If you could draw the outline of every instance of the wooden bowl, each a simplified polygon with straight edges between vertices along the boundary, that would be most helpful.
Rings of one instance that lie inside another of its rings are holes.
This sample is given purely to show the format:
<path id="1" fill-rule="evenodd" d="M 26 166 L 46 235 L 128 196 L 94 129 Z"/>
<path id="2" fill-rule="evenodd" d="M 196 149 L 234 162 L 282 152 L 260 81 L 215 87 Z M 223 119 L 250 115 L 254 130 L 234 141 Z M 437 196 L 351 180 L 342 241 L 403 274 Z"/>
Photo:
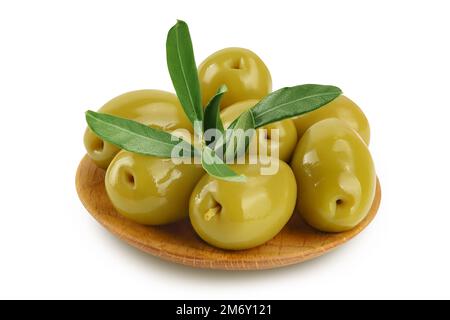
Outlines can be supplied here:
<path id="1" fill-rule="evenodd" d="M 320 256 L 350 240 L 362 231 L 374 218 L 380 205 L 381 191 L 378 179 L 375 199 L 369 214 L 364 221 L 350 231 L 336 234 L 318 232 L 304 223 L 298 214 L 294 214 L 290 221 L 276 237 L 263 245 L 253 249 L 238 251 L 228 251 L 215 248 L 202 241 L 195 233 L 188 220 L 165 226 L 144 226 L 131 221 L 119 215 L 113 207 L 107 196 L 104 185 L 105 171 L 97 167 L 86 155 L 80 163 L 76 177 L 76 186 L 81 202 L 94 218 L 108 230 L 121 239 L 140 250 L 169 261 L 197 268 L 221 269 L 226 270 L 258 270 L 275 268 L 299 263 Z"/>

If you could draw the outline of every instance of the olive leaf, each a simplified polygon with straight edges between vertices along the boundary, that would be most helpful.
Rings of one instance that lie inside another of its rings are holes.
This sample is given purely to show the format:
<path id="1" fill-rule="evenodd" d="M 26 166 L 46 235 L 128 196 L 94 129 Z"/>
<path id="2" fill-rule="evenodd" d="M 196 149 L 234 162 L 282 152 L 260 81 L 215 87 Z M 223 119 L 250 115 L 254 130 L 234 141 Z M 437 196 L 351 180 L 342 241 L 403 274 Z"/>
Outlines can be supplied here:
<path id="1" fill-rule="evenodd" d="M 234 159 L 244 154 L 249 146 L 255 127 L 255 120 L 252 111 L 248 110 L 242 114 L 227 128 L 225 138 L 226 136 L 225 151 L 225 159 Z"/>
<path id="2" fill-rule="evenodd" d="M 205 144 L 214 150 L 218 141 L 220 141 L 225 131 L 220 115 L 220 102 L 222 98 L 223 94 L 227 93 L 227 86 L 223 85 L 219 87 L 216 93 L 208 103 L 205 109 L 204 118 L 204 130 L 203 139 Z"/>
<path id="3" fill-rule="evenodd" d="M 203 111 L 201 101 L 201 95 L 197 69 L 194 56 L 192 43 L 188 27 L 184 21 L 178 20 L 176 24 L 169 30 L 166 43 L 166 47 L 167 65 L 173 84 L 175 90 L 182 106 L 187 116 L 193 124 L 195 132 L 201 135 L 203 116 Z"/>
<path id="4" fill-rule="evenodd" d="M 202 151 L 202 165 L 205 170 L 209 175 L 217 178 L 223 180 L 234 182 L 243 182 L 247 179 L 243 175 L 239 175 L 232 170 L 228 165 L 223 162 L 221 158 L 216 155 L 215 151 L 210 148 L 205 146 Z"/>
<path id="5" fill-rule="evenodd" d="M 224 127 L 220 115 L 220 102 L 222 98 L 223 94 L 227 93 L 227 86 L 222 84 L 219 88 L 213 98 L 210 100 L 205 109 L 204 118 L 204 129 L 205 133 L 208 129 L 216 129 L 223 133 L 225 132 Z"/>
<path id="6" fill-rule="evenodd" d="M 125 119 L 110 115 L 90 111 L 86 111 L 86 120 L 90 129 L 101 138 L 110 143 L 122 149 L 135 153 L 149 156 L 153 156 L 167 158 L 171 158 L 173 148 L 177 146 L 181 147 L 185 150 L 192 150 L 191 155 L 176 155 L 179 156 L 190 156 L 197 152 L 189 143 L 164 131 L 152 128 L 131 120 Z"/>
<path id="7" fill-rule="evenodd" d="M 293 117 L 312 111 L 330 102 L 343 93 L 338 87 L 333 86 L 310 84 L 305 84 L 292 87 L 286 87 L 278 90 L 270 94 L 264 98 L 251 109 L 254 119 L 256 128 L 258 128 L 274 122 Z"/>

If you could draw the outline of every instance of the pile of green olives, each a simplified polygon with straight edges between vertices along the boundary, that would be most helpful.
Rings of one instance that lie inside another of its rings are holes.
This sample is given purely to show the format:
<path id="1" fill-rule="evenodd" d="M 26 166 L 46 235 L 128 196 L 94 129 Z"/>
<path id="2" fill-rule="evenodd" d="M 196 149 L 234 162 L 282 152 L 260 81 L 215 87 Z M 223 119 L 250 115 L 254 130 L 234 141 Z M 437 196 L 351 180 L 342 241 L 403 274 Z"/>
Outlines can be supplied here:
<path id="1" fill-rule="evenodd" d="M 225 181 L 208 175 L 199 164 L 176 164 L 170 159 L 139 155 L 122 150 L 106 142 L 87 129 L 83 140 L 88 154 L 97 166 L 106 170 L 105 183 L 107 193 L 113 205 L 121 215 L 140 224 L 151 225 L 163 225 L 189 218 L 193 228 L 199 237 L 211 245 L 222 249 L 233 250 L 247 249 L 264 244 L 278 234 L 294 214 L 299 214 L 311 227 L 323 232 L 342 232 L 354 228 L 367 216 L 374 200 L 376 187 L 376 175 L 373 161 L 369 152 L 370 130 L 368 121 L 361 109 L 346 96 L 340 96 L 328 104 L 307 114 L 273 123 L 262 129 L 279 129 L 279 138 L 276 144 L 269 144 L 269 154 L 278 154 L 278 170 L 273 175 L 261 175 L 261 163 L 234 164 L 232 170 L 247 177 L 244 182 Z M 200 64 L 198 71 L 204 106 L 213 97 L 219 85 L 226 84 L 229 90 L 223 97 L 220 115 L 226 129 L 239 115 L 255 105 L 273 89 L 270 72 L 262 60 L 250 50 L 239 48 L 227 48 L 213 54 Z M 193 128 L 176 96 L 172 93 L 155 90 L 142 90 L 127 93 L 113 99 L 100 108 L 101 112 L 137 121 L 149 126 L 170 132 L 185 128 L 193 136 Z"/>

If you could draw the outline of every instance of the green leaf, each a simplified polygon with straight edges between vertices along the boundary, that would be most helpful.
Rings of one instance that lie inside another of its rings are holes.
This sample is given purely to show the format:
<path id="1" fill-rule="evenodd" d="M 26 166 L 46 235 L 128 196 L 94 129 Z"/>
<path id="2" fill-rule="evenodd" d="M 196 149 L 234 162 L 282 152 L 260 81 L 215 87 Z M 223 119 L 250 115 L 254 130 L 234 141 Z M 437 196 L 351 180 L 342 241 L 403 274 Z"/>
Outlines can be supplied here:
<path id="1" fill-rule="evenodd" d="M 247 135 L 249 129 L 255 129 L 255 120 L 252 111 L 250 109 L 239 116 L 227 129 L 226 134 L 225 155 L 225 159 L 234 159 L 238 156 L 243 155 L 246 151 L 252 138 L 254 132 L 250 132 L 250 136 Z"/>
<path id="2" fill-rule="evenodd" d="M 220 115 L 220 102 L 222 98 L 223 94 L 227 92 L 227 88 L 225 84 L 219 87 L 219 88 L 213 98 L 210 100 L 205 109 L 204 118 L 204 131 L 207 131 L 209 129 L 216 129 L 223 133 L 225 132 L 224 127 Z"/>
<path id="3" fill-rule="evenodd" d="M 110 143 L 117 146 L 122 149 L 135 153 L 144 155 L 168 158 L 172 157 L 172 149 L 176 146 L 184 146 L 185 150 L 194 150 L 192 146 L 187 142 L 166 132 L 149 127 L 134 121 L 121 118 L 106 114 L 98 113 L 91 111 L 86 111 L 86 120 L 90 129 L 101 138 Z"/>
<path id="4" fill-rule="evenodd" d="M 272 93 L 267 96 L 251 109 L 253 114 L 256 128 L 258 128 L 274 122 L 300 115 L 314 110 L 330 102 L 339 96 L 343 92 L 338 87 L 312 84 L 307 84 L 296 86 L 283 88 Z"/>
<path id="5" fill-rule="evenodd" d="M 234 182 L 243 182 L 246 180 L 245 176 L 237 174 L 217 156 L 213 150 L 205 146 L 202 151 L 202 165 L 206 172 L 210 175 L 219 179 Z"/>
<path id="6" fill-rule="evenodd" d="M 194 126 L 194 128 L 200 135 L 202 129 L 201 124 L 203 117 L 203 111 L 201 101 L 201 95 L 197 67 L 195 61 L 191 39 L 188 27 L 186 23 L 180 20 L 168 31 L 166 46 L 167 62 L 168 68 L 175 90 L 187 116 Z"/>

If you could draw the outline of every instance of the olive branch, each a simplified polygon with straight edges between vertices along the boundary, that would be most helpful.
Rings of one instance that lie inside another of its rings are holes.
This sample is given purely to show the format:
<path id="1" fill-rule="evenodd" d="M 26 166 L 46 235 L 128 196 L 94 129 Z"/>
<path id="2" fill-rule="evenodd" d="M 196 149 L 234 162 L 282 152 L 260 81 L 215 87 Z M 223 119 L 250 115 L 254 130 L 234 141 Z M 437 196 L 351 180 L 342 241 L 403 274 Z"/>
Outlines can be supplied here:
<path id="1" fill-rule="evenodd" d="M 168 70 L 175 90 L 184 111 L 194 128 L 194 134 L 202 139 L 205 131 L 215 129 L 222 133 L 222 137 L 212 144 L 207 144 L 203 139 L 200 147 L 196 147 L 184 140 L 164 131 L 150 127 L 134 121 L 106 114 L 90 111 L 86 111 L 86 120 L 90 129 L 102 139 L 122 149 L 142 155 L 166 158 L 171 158 L 173 148 L 182 146 L 183 150 L 190 150 L 189 156 L 199 156 L 203 167 L 208 174 L 223 180 L 239 182 L 245 181 L 245 177 L 237 174 L 224 162 L 224 158 L 234 157 L 238 154 L 238 150 L 246 150 L 248 141 L 241 133 L 251 129 L 256 129 L 274 122 L 308 113 L 317 109 L 337 98 L 342 92 L 338 87 L 326 85 L 308 84 L 282 88 L 269 94 L 253 107 L 239 116 L 229 127 L 225 129 L 220 117 L 220 102 L 227 89 L 224 85 L 220 86 L 215 94 L 203 109 L 202 98 L 193 48 L 188 26 L 184 21 L 179 21 L 169 30 L 166 43 L 166 53 Z M 224 148 L 223 158 L 215 151 L 219 148 Z M 230 141 L 238 141 L 232 147 L 227 149 Z"/>

